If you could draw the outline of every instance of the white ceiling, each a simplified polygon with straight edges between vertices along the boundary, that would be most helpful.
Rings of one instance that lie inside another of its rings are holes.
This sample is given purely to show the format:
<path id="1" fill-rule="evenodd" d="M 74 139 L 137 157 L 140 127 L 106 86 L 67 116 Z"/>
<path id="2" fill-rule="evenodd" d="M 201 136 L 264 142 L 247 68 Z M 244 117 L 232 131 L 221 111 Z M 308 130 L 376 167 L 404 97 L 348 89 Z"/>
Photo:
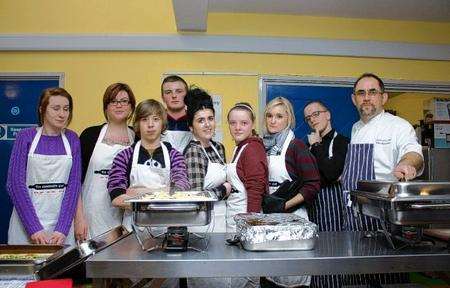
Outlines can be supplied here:
<path id="1" fill-rule="evenodd" d="M 178 31 L 207 31 L 207 16 L 208 12 L 230 13 L 286 14 L 295 15 L 338 17 L 352 18 L 375 19 L 405 20 L 416 21 L 450 22 L 450 0 L 172 0 L 177 24 Z"/>

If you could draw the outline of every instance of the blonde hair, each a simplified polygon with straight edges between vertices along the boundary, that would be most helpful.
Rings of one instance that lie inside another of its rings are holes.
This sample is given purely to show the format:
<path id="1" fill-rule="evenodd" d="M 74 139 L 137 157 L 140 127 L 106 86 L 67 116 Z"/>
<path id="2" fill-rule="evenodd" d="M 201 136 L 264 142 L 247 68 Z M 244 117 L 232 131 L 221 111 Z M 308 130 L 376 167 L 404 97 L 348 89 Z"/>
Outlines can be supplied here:
<path id="1" fill-rule="evenodd" d="M 136 108 L 133 120 L 133 127 L 136 134 L 140 136 L 140 130 L 139 123 L 140 125 L 140 120 L 151 115 L 155 115 L 161 118 L 162 122 L 162 129 L 161 133 L 165 132 L 167 128 L 168 124 L 167 117 L 167 113 L 163 105 L 159 101 L 152 99 L 148 99 L 139 103 Z"/>
<path id="2" fill-rule="evenodd" d="M 288 125 L 287 125 L 290 129 L 294 129 L 296 125 L 296 121 L 295 116 L 292 105 L 289 100 L 283 97 L 277 97 L 273 99 L 268 103 L 267 102 L 264 112 L 264 117 L 263 126 L 266 131 L 267 131 L 267 125 L 266 116 L 268 112 L 276 106 L 282 106 L 286 111 L 288 118 Z"/>

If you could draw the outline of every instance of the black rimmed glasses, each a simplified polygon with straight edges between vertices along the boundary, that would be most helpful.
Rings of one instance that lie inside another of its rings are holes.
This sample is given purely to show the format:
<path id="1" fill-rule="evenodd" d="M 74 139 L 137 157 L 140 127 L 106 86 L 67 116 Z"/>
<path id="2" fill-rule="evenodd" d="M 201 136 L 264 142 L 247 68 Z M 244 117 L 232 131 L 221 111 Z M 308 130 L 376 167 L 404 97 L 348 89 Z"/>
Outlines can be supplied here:
<path id="1" fill-rule="evenodd" d="M 383 93 L 384 92 L 377 89 L 373 88 L 374 89 L 364 90 L 358 90 L 354 91 L 354 95 L 358 97 L 363 97 L 367 95 L 370 97 L 374 97 L 378 95 Z"/>
<path id="2" fill-rule="evenodd" d="M 131 102 L 127 99 L 123 99 L 121 100 L 114 100 L 110 101 L 110 105 L 111 104 L 115 106 L 119 106 L 120 103 L 121 106 L 125 106 L 129 104 Z"/>
<path id="3" fill-rule="evenodd" d="M 321 111 L 317 111 L 313 112 L 309 115 L 304 117 L 305 122 L 309 122 L 312 118 L 317 118 L 320 114 L 321 113 L 327 112 L 327 110 L 323 110 Z"/>

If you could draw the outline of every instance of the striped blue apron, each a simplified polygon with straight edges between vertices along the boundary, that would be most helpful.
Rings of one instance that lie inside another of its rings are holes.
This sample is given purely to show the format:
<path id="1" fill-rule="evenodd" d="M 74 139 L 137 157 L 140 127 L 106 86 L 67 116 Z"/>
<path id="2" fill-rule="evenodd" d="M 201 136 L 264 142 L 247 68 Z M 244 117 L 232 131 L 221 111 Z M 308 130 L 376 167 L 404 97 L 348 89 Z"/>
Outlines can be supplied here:
<path id="1" fill-rule="evenodd" d="M 356 190 L 358 181 L 361 180 L 375 180 L 374 161 L 373 157 L 374 145 L 372 144 L 349 144 L 342 176 L 342 183 L 344 196 L 345 208 L 344 231 L 376 231 L 382 228 L 377 219 L 365 216 L 360 214 L 354 215 L 351 205 L 350 198 L 350 191 Z"/>
<path id="2" fill-rule="evenodd" d="M 310 207 L 309 212 L 310 220 L 318 225 L 319 231 L 342 231 L 344 226 L 344 210 L 345 206 L 341 182 L 336 182 L 323 187 L 320 191 L 316 199 Z M 311 279 L 311 287 L 337 288 L 343 285 L 342 275 L 313 275 Z"/>
<path id="3" fill-rule="evenodd" d="M 375 180 L 374 161 L 374 144 L 349 144 L 342 176 L 342 180 L 344 196 L 344 202 L 346 202 L 344 213 L 344 231 L 376 231 L 382 228 L 378 219 L 369 217 L 361 214 L 354 215 L 349 198 L 349 192 L 356 189 L 358 180 Z M 407 273 L 392 273 L 388 274 L 367 274 L 349 275 L 343 276 L 343 285 L 355 285 L 374 284 L 378 283 L 383 284 L 406 283 L 410 281 Z"/>
<path id="4" fill-rule="evenodd" d="M 340 182 L 336 182 L 328 185 L 322 188 L 318 194 L 316 200 L 312 204 L 309 211 L 310 220 L 318 225 L 319 231 L 342 231 L 344 226 L 344 208 L 345 206 L 342 188 Z"/>

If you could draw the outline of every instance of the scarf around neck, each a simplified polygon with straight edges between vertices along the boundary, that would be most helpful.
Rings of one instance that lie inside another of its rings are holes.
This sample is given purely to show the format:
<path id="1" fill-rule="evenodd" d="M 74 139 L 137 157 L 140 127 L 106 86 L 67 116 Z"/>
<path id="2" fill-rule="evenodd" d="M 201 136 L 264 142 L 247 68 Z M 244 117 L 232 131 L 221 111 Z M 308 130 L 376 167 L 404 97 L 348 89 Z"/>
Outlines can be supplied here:
<path id="1" fill-rule="evenodd" d="M 291 131 L 292 130 L 287 128 L 279 132 L 271 134 L 271 133 L 264 135 L 263 140 L 264 145 L 266 149 L 266 152 L 268 156 L 276 155 L 280 155 L 284 144 L 287 138 Z"/>

